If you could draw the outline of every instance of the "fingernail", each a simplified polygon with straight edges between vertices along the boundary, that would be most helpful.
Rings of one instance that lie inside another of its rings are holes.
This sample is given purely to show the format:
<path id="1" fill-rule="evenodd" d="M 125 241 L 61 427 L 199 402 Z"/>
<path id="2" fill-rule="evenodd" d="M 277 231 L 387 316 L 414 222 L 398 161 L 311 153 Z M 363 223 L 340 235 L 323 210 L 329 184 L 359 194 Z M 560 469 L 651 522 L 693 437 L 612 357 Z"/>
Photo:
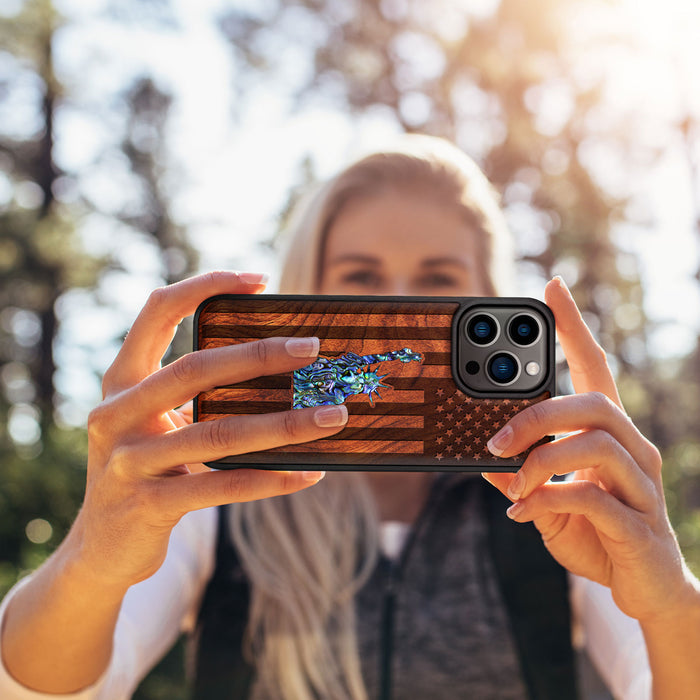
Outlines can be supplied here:
<path id="1" fill-rule="evenodd" d="M 302 475 L 304 480 L 308 482 L 315 483 L 321 480 L 325 475 L 326 471 L 304 471 Z"/>
<path id="2" fill-rule="evenodd" d="M 562 289 L 570 294 L 569 288 L 568 287 L 564 280 L 560 275 L 557 275 L 553 277 L 553 281 L 557 282 L 557 283 Z"/>
<path id="3" fill-rule="evenodd" d="M 314 415 L 314 421 L 318 427 L 335 427 L 343 425 L 348 421 L 348 412 L 345 405 L 339 405 L 337 406 L 328 406 L 318 409 Z"/>
<path id="4" fill-rule="evenodd" d="M 320 340 L 316 337 L 306 337 L 302 338 L 291 338 L 286 341 L 285 346 L 286 350 L 291 357 L 304 358 L 314 358 L 318 356 L 320 345 Z"/>
<path id="5" fill-rule="evenodd" d="M 249 284 L 266 284 L 269 279 L 269 275 L 265 273 L 243 272 L 239 272 L 238 277 L 240 281 Z"/>
<path id="6" fill-rule="evenodd" d="M 487 447 L 494 456 L 501 456 L 510 445 L 513 438 L 513 429 L 509 426 L 505 426 L 488 441 Z"/>
<path id="7" fill-rule="evenodd" d="M 520 502 L 516 502 L 507 509 L 506 514 L 510 519 L 515 519 L 521 514 L 524 509 L 524 505 Z"/>
<path id="8" fill-rule="evenodd" d="M 508 496 L 513 500 L 516 501 L 520 498 L 525 486 L 525 477 L 520 470 L 515 476 L 508 488 L 507 491 Z"/>

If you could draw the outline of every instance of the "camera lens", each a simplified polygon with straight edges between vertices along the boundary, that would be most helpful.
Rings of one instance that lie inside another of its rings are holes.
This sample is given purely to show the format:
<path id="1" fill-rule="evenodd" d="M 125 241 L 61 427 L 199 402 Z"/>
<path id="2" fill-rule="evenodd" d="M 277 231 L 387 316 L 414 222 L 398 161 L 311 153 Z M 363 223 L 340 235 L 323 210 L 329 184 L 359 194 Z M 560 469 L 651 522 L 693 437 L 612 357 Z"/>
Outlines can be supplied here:
<path id="1" fill-rule="evenodd" d="M 491 344 L 496 338 L 498 334 L 498 324 L 495 318 L 487 314 L 476 314 L 468 321 L 466 331 L 468 339 L 474 344 L 484 346 Z"/>
<path id="2" fill-rule="evenodd" d="M 534 317 L 525 314 L 521 314 L 513 318 L 510 322 L 508 328 L 508 334 L 512 342 L 520 346 L 528 346 L 534 343 L 538 338 L 540 334 L 540 325 Z"/>
<path id="3" fill-rule="evenodd" d="M 487 368 L 488 375 L 496 384 L 505 385 L 512 383 L 517 378 L 519 371 L 519 365 L 517 359 L 512 354 L 501 352 L 492 356 L 488 363 Z"/>

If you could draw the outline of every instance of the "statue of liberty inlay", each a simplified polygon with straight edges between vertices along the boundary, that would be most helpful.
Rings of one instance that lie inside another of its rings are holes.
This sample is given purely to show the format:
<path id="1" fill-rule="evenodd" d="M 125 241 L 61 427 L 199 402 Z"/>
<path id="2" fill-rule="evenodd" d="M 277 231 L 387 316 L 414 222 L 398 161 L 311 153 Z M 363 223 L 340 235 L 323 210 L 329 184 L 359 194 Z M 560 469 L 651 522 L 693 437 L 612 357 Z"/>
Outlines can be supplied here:
<path id="1" fill-rule="evenodd" d="M 334 404 L 341 404 L 351 395 L 367 394 L 373 406 L 373 394 L 381 399 L 379 388 L 392 388 L 380 381 L 389 375 L 379 375 L 379 367 L 370 371 L 370 365 L 397 360 L 404 363 L 412 361 L 422 362 L 423 356 L 407 348 L 400 350 L 361 356 L 351 352 L 336 358 L 319 357 L 314 363 L 293 372 L 293 408 L 309 407 Z"/>

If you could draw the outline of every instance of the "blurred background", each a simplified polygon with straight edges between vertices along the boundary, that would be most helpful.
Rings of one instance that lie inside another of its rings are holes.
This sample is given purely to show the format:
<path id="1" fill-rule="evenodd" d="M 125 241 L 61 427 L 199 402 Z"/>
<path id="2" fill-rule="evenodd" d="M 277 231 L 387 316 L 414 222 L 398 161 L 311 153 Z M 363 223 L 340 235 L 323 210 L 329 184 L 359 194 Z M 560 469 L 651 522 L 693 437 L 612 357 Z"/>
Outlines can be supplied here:
<path id="1" fill-rule="evenodd" d="M 0 0 L 0 585 L 0 595 L 57 546 L 75 516 L 85 483 L 86 415 L 100 397 L 100 376 L 114 357 L 128 327 L 152 288 L 211 268 L 269 271 L 273 292 L 277 280 L 276 245 L 292 204 L 309 185 L 406 130 L 450 137 L 475 158 L 498 189 L 518 247 L 521 293 L 541 298 L 545 279 L 561 273 L 610 356 L 629 414 L 664 454 L 668 504 L 684 553 L 700 575 L 700 137 L 700 3 L 690 0 L 271 0 Z M 136 698 L 186 698 L 177 667 L 183 653 L 181 644 L 143 684 Z M 173 345 L 172 357 L 189 350 L 192 332 L 185 322 Z"/>

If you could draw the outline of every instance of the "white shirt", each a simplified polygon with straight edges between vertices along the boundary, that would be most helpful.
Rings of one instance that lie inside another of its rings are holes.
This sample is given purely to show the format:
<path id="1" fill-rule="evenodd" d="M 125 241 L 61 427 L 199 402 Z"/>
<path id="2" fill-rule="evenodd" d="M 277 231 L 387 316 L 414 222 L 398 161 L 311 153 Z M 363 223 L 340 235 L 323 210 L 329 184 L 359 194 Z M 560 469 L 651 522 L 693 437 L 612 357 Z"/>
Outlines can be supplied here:
<path id="1" fill-rule="evenodd" d="M 207 509 L 187 514 L 173 530 L 166 559 L 156 574 L 131 588 L 125 597 L 116 628 L 111 662 L 103 677 L 94 685 L 77 693 L 57 695 L 34 692 L 20 685 L 6 672 L 0 653 L 0 699 L 5 700 L 49 700 L 59 698 L 66 700 L 128 700 L 142 679 L 172 645 L 182 632 L 192 628 L 206 584 L 213 573 L 215 563 L 216 509 Z M 644 640 L 638 622 L 622 613 L 614 603 L 609 589 L 581 577 L 570 576 L 571 598 L 574 626 L 599 674 L 615 697 L 621 700 L 646 700 L 651 698 L 651 677 Z M 383 545 L 389 555 L 399 550 L 406 531 L 395 523 L 386 523 L 383 528 Z M 23 582 L 19 582 L 8 594 L 0 607 L 0 630 L 8 602 Z"/>

